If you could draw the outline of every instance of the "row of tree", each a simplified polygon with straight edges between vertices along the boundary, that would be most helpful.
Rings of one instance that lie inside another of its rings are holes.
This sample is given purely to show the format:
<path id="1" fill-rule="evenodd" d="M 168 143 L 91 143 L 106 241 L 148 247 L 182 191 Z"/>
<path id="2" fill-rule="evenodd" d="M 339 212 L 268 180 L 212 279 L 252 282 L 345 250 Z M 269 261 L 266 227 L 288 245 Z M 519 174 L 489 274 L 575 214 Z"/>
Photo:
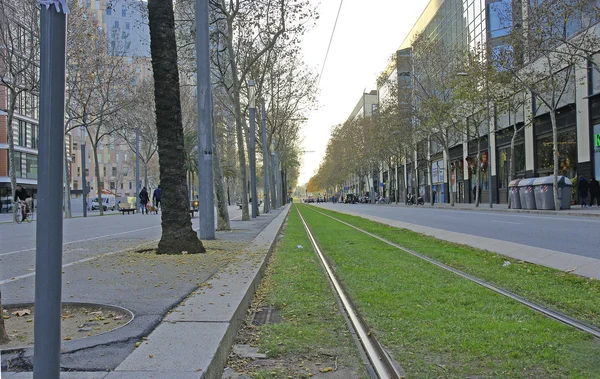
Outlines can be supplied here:
<path id="1" fill-rule="evenodd" d="M 532 125 L 539 116 L 549 114 L 553 137 L 554 196 L 556 209 L 560 209 L 557 181 L 560 156 L 556 115 L 560 108 L 574 105 L 575 86 L 582 85 L 580 72 L 596 71 L 596 54 L 600 49 L 599 29 L 600 11 L 597 2 L 586 0 L 546 0 L 534 2 L 497 2 L 492 6 L 505 35 L 492 41 L 459 45 L 448 45 L 441 40 L 421 34 L 413 39 L 410 54 L 410 70 L 405 73 L 409 78 L 383 76 L 378 85 L 391 89 L 389 95 L 380 101 L 378 113 L 368 119 L 350 120 L 334 128 L 327 148 L 326 155 L 317 173 L 311 180 L 311 187 L 339 191 L 350 178 L 358 178 L 361 185 L 365 176 L 380 168 L 385 162 L 390 169 L 396 164 L 413 162 L 413 181 L 420 166 L 425 166 L 429 176 L 428 181 L 432 183 L 431 157 L 443 152 L 446 159 L 444 166 L 448 171 L 451 166 L 449 149 L 464 141 L 476 140 L 478 145 L 488 131 L 494 133 L 494 114 L 506 116 L 513 133 L 510 154 L 509 182 L 515 174 L 514 143 L 521 129 Z M 482 147 L 478 146 L 474 163 L 475 185 L 479 188 L 481 171 L 489 166 L 489 152 L 481 155 Z M 454 192 L 450 191 L 450 204 L 455 205 Z M 433 189 L 430 185 L 430 198 L 433 203 Z M 478 189 L 476 203 L 480 202 Z"/>

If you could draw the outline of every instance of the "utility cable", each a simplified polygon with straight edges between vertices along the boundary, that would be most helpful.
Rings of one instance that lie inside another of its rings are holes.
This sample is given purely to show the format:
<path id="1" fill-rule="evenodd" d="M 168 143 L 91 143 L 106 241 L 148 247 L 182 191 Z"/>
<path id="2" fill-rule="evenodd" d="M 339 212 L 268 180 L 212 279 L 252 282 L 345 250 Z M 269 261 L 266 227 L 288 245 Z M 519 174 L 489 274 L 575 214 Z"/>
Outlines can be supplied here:
<path id="1" fill-rule="evenodd" d="M 337 24 L 342 6 L 343 4 L 343 0 L 340 0 L 340 3 L 336 17 L 333 29 L 331 34 L 330 39 L 326 53 L 324 60 L 318 80 L 317 85 L 317 90 L 319 87 L 320 83 L 325 66 L 330 49 L 333 38 Z"/>

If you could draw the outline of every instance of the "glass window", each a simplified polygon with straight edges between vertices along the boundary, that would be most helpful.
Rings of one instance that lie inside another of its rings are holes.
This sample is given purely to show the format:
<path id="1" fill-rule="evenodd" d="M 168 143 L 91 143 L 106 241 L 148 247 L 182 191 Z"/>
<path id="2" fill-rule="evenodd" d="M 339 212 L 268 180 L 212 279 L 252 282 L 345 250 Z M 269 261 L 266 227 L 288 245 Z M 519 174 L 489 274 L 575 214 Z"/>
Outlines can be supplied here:
<path id="1" fill-rule="evenodd" d="M 27 178 L 32 179 L 37 179 L 38 173 L 38 159 L 37 155 L 30 154 L 26 154 L 26 174 Z"/>
<path id="2" fill-rule="evenodd" d="M 112 15 L 112 9 L 109 7 L 107 7 L 106 12 L 107 15 Z"/>
<path id="3" fill-rule="evenodd" d="M 125 6 L 123 6 L 122 9 L 122 17 L 126 17 L 127 14 Z"/>
<path id="4" fill-rule="evenodd" d="M 127 22 L 125 24 L 125 29 L 128 30 L 130 29 L 130 24 L 131 23 Z"/>
<path id="5" fill-rule="evenodd" d="M 575 130 L 570 130 L 558 134 L 559 175 L 563 175 L 572 178 L 576 176 L 577 172 L 577 138 Z M 537 174 L 541 176 L 551 175 L 553 172 L 553 149 L 552 134 L 541 138 L 536 141 Z"/>
<path id="6" fill-rule="evenodd" d="M 114 27 L 115 29 L 119 29 L 119 22 L 120 21 L 116 20 L 114 22 Z"/>

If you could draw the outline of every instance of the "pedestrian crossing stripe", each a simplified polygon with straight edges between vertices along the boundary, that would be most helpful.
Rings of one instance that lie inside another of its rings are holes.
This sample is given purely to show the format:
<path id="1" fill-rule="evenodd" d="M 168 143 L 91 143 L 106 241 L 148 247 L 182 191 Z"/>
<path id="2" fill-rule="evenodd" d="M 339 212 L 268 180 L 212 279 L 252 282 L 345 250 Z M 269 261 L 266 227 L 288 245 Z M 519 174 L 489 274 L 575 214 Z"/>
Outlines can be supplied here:
<path id="1" fill-rule="evenodd" d="M 600 134 L 596 134 L 595 137 L 595 147 L 600 147 Z"/>

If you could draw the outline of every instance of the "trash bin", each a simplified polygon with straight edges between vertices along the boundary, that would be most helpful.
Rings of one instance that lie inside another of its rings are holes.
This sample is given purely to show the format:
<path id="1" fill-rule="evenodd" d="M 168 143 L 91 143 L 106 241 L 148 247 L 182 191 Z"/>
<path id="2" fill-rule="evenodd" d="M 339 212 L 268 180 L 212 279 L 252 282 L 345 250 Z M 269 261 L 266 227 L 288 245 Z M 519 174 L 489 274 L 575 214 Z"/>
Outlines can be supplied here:
<path id="1" fill-rule="evenodd" d="M 562 176 L 558 176 L 558 186 L 559 190 L 558 193 L 560 201 L 560 205 L 561 209 L 570 209 L 571 203 L 571 196 L 573 184 L 569 178 Z"/>
<path id="2" fill-rule="evenodd" d="M 554 180 L 553 176 L 544 177 L 535 179 L 534 184 L 534 189 L 537 208 L 545 210 L 555 210 L 554 201 L 554 196 L 553 192 Z M 570 201 L 572 185 L 571 181 L 567 178 L 563 176 L 558 176 L 557 180 L 558 188 L 558 196 L 561 209 L 570 209 Z"/>
<path id="3" fill-rule="evenodd" d="M 521 179 L 518 185 L 519 189 L 519 195 L 522 209 L 536 209 L 535 197 L 533 183 L 536 178 L 531 178 L 527 179 Z"/>
<path id="4" fill-rule="evenodd" d="M 553 185 L 553 177 L 541 177 L 534 179 L 533 183 L 536 208 L 542 210 L 551 210 L 555 208 L 554 205 L 553 193 L 552 189 Z"/>
<path id="5" fill-rule="evenodd" d="M 521 201 L 519 193 L 519 189 L 518 185 L 520 181 L 520 179 L 516 179 L 518 180 L 514 180 L 509 183 L 509 192 L 511 207 L 513 209 L 521 209 L 522 205 L 521 206 Z"/>

